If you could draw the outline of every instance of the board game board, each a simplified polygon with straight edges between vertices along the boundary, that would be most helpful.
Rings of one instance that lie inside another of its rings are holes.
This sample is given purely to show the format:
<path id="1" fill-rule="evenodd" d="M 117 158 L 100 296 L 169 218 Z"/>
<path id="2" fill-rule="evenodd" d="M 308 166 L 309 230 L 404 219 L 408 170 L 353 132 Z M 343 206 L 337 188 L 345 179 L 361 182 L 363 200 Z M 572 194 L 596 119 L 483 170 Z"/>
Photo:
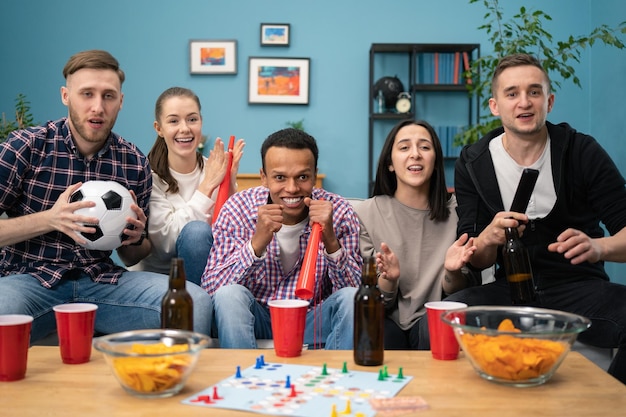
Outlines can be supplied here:
<path id="1" fill-rule="evenodd" d="M 325 364 L 318 366 L 266 363 L 261 355 L 255 365 L 242 370 L 238 366 L 232 376 L 182 401 L 183 404 L 215 408 L 223 408 L 265 414 L 305 417 L 329 417 L 340 416 L 370 417 L 375 415 L 375 411 L 369 403 L 369 399 L 394 397 L 413 377 L 402 375 L 402 368 L 392 375 L 385 367 L 376 368 L 376 372 L 354 371 L 348 369 L 345 362 L 342 369 L 327 368 Z"/>

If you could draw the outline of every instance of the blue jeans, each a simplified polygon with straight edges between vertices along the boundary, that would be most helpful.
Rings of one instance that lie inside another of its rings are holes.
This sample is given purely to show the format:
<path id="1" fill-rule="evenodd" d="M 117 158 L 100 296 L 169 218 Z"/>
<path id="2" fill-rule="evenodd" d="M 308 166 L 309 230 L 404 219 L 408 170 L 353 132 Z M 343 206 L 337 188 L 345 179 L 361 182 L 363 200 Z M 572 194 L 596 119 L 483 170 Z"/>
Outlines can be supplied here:
<path id="1" fill-rule="evenodd" d="M 626 384 L 626 286 L 598 279 L 590 279 L 563 284 L 537 291 L 537 306 L 569 312 L 581 315 L 590 319 L 592 323 L 591 327 L 578 336 L 579 341 L 594 346 L 604 348 L 618 348 L 607 372 Z M 471 287 L 450 295 L 446 300 L 459 301 L 472 305 L 511 305 L 508 285 L 504 279 L 500 279 L 492 283 L 476 287 Z"/>
<path id="2" fill-rule="evenodd" d="M 162 274 L 139 271 L 129 271 L 124 273 L 116 285 L 95 283 L 85 274 L 74 280 L 63 280 L 51 289 L 43 287 L 38 279 L 28 274 L 14 275 L 0 277 L 0 314 L 26 314 L 34 317 L 31 333 L 31 343 L 44 337 L 57 329 L 53 308 L 57 304 L 76 302 L 85 302 L 97 304 L 95 331 L 106 334 L 138 329 L 160 328 L 161 301 L 168 287 L 168 277 Z M 206 291 L 193 284 L 188 284 L 187 288 L 194 300 L 194 331 L 209 335 L 212 319 L 212 300 Z"/>
<path id="3" fill-rule="evenodd" d="M 248 289 L 241 285 L 233 284 L 220 287 L 213 295 L 214 311 L 220 347 L 245 349 L 256 348 L 256 339 L 271 339 L 272 335 L 270 315 L 268 307 L 259 303 Z M 319 305 L 307 312 L 304 339 L 304 343 L 312 347 L 324 344 L 326 349 L 336 349 L 349 350 L 353 348 L 354 298 L 357 288 L 345 287 L 333 293 Z"/>
<path id="4" fill-rule="evenodd" d="M 188 281 L 200 286 L 201 282 L 201 278 L 207 264 L 209 254 L 213 244 L 213 238 L 211 226 L 205 221 L 191 221 L 184 226 L 179 235 L 176 242 L 176 248 L 177 256 L 184 260 L 186 276 Z"/>

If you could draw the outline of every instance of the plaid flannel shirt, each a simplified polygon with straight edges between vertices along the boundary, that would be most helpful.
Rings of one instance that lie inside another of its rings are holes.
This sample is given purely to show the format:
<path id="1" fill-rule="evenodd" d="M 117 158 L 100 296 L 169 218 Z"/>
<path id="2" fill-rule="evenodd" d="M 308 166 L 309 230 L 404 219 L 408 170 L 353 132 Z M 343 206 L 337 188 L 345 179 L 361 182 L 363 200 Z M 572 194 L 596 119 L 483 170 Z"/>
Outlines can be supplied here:
<path id="1" fill-rule="evenodd" d="M 49 121 L 45 125 L 13 132 L 0 147 L 0 211 L 13 218 L 51 209 L 59 197 L 70 185 L 91 180 L 111 180 L 119 183 L 135 193 L 139 207 L 148 215 L 148 205 L 152 184 L 151 172 L 147 158 L 132 144 L 112 132 L 105 145 L 96 155 L 87 159 L 80 154 L 73 142 L 67 118 L 63 118 L 56 121 Z M 44 287 L 53 288 L 68 271 L 77 270 L 86 273 L 96 282 L 115 284 L 125 269 L 114 264 L 110 257 L 111 251 L 100 251 L 88 250 L 78 245 L 62 232 L 54 231 L 11 245 L 0 248 L 0 275 L 30 274 L 38 278 Z"/>
<path id="2" fill-rule="evenodd" d="M 213 227 L 214 241 L 207 266 L 202 278 L 202 285 L 211 295 L 222 285 L 237 283 L 247 287 L 261 304 L 266 305 L 269 299 L 295 298 L 295 290 L 304 255 L 311 232 L 310 224 L 305 227 L 299 241 L 300 251 L 299 259 L 290 271 L 284 271 L 280 262 L 280 248 L 275 237 L 267 247 L 266 256 L 260 259 L 253 256 L 248 246 L 256 229 L 259 207 L 268 203 L 269 191 L 266 187 L 255 187 L 238 193 L 230 197 L 221 209 L 219 217 Z M 360 283 L 362 260 L 359 251 L 359 228 L 358 219 L 349 202 L 337 195 L 315 187 L 312 194 L 312 199 L 324 199 L 333 203 L 333 226 L 341 246 L 339 258 L 333 259 L 327 255 L 321 241 L 318 250 L 318 260 L 316 266 L 316 282 L 312 301 L 313 306 L 325 299 L 334 291 L 344 287 L 358 287 Z"/>

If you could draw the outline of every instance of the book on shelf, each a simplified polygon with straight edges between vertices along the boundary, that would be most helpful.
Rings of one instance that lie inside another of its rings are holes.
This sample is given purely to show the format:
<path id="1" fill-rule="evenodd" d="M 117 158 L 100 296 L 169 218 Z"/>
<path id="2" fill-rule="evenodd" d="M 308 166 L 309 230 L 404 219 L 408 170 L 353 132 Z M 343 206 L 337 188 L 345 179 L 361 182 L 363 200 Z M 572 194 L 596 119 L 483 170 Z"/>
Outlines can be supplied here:
<path id="1" fill-rule="evenodd" d="M 471 71 L 469 60 L 469 55 L 467 52 L 463 52 L 463 65 L 464 71 L 468 73 L 468 75 L 466 78 L 466 84 L 472 84 L 472 79 L 469 75 L 470 69 Z"/>
<path id="2" fill-rule="evenodd" d="M 455 146 L 454 142 L 456 135 L 465 130 L 466 126 L 440 125 L 434 127 L 441 144 L 444 157 L 458 157 L 463 146 Z"/>
<path id="3" fill-rule="evenodd" d="M 472 81 L 470 77 L 464 78 L 464 73 L 470 70 L 469 61 L 469 53 L 457 51 L 455 52 L 425 52 L 419 54 L 417 66 L 419 72 L 417 79 L 418 83 L 423 84 L 434 84 L 459 85 L 465 83 L 471 84 Z"/>

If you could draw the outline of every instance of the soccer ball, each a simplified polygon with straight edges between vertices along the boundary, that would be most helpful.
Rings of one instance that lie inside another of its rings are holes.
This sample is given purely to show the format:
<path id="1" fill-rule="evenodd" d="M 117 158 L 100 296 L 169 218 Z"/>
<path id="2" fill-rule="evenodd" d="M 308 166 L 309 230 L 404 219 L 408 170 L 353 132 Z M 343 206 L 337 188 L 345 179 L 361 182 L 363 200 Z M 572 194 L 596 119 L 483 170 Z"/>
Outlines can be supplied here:
<path id="1" fill-rule="evenodd" d="M 83 208 L 75 211 L 75 214 L 99 218 L 99 223 L 95 225 L 85 224 L 96 229 L 95 233 L 77 233 L 87 240 L 83 246 L 88 249 L 108 251 L 118 248 L 127 237 L 123 232 L 127 225 L 126 217 L 137 218 L 136 214 L 131 210 L 130 206 L 134 201 L 131 194 L 125 187 L 114 181 L 87 181 L 76 191 L 70 196 L 70 202 L 87 200 L 96 202 L 95 207 Z"/>

